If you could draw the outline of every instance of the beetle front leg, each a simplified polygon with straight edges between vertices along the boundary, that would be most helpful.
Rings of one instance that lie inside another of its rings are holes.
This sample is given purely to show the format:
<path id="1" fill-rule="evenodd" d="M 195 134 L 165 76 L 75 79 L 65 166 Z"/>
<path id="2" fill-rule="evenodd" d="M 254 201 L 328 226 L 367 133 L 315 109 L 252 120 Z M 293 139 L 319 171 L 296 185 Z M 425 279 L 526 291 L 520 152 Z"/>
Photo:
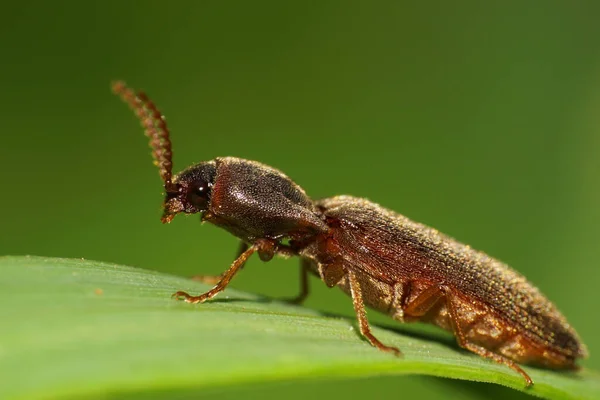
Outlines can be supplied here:
<path id="1" fill-rule="evenodd" d="M 191 278 L 192 280 L 200 282 L 207 284 L 215 285 L 223 279 L 225 272 L 218 275 L 196 275 Z M 240 257 L 249 247 L 246 242 L 241 241 L 236 254 L 236 259 Z M 245 266 L 243 265 L 239 268 L 241 269 Z"/>
<path id="2" fill-rule="evenodd" d="M 221 276 L 221 278 L 217 284 L 209 291 L 198 296 L 192 296 L 183 291 L 178 291 L 171 296 L 177 299 L 182 299 L 189 303 L 201 303 L 212 298 L 225 289 L 237 272 L 242 269 L 246 261 L 253 253 L 258 252 L 262 260 L 272 259 L 277 244 L 272 240 L 268 239 L 258 239 L 255 243 L 244 251 Z M 240 248 L 241 250 L 244 246 L 243 244 Z"/>
<path id="3" fill-rule="evenodd" d="M 259 246 L 255 244 L 242 253 L 232 264 L 227 271 L 223 273 L 221 280 L 209 291 L 198 296 L 192 296 L 183 291 L 178 291 L 171 296 L 177 299 L 182 299 L 189 303 L 195 304 L 196 303 L 201 303 L 215 296 L 220 292 L 224 290 L 236 273 L 242 268 L 249 257 L 258 250 Z"/>

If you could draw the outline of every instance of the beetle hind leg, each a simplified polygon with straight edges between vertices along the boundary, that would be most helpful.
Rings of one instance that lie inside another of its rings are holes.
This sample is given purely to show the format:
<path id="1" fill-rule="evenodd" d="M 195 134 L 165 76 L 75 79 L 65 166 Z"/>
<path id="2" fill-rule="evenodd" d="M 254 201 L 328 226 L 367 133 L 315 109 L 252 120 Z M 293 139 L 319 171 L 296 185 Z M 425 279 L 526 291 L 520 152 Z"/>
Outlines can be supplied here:
<path id="1" fill-rule="evenodd" d="M 446 305 L 452 330 L 457 340 L 459 346 L 476 354 L 482 357 L 491 359 L 510 368 L 521 375 L 526 380 L 526 387 L 533 385 L 533 381 L 529 375 L 517 364 L 513 361 L 499 354 L 493 352 L 481 346 L 471 342 L 466 338 L 465 334 L 461 328 L 459 315 L 456 308 L 453 293 L 447 286 L 432 286 L 422 292 L 414 299 L 404 306 L 404 314 L 414 317 L 421 317 L 426 314 L 443 300 Z"/>
<path id="2" fill-rule="evenodd" d="M 452 298 L 453 297 L 449 289 L 445 288 L 444 287 L 447 307 L 455 336 L 456 335 L 459 346 L 483 357 L 491 359 L 510 368 L 521 375 L 526 380 L 526 387 L 529 387 L 533 385 L 533 381 L 529 375 L 517 364 L 513 361 L 504 356 L 493 352 L 483 347 L 468 341 L 465 337 L 464 333 L 460 328 L 459 319 L 455 304 Z"/>

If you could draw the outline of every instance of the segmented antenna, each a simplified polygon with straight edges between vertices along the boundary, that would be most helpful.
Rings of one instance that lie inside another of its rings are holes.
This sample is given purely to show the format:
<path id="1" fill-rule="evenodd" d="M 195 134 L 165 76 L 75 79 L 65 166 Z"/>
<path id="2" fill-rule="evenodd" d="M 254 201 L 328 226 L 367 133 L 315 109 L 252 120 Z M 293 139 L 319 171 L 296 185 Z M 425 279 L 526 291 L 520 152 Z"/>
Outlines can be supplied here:
<path id="1" fill-rule="evenodd" d="M 150 144 L 155 165 L 159 168 L 159 172 L 165 186 L 166 192 L 177 191 L 176 186 L 172 184 L 172 151 L 168 128 L 164 117 L 151 100 L 142 92 L 135 92 L 122 81 L 117 81 L 112 83 L 112 90 L 115 94 L 119 95 L 124 102 L 128 104 L 138 117 L 145 132 L 145 135 L 150 138 Z"/>

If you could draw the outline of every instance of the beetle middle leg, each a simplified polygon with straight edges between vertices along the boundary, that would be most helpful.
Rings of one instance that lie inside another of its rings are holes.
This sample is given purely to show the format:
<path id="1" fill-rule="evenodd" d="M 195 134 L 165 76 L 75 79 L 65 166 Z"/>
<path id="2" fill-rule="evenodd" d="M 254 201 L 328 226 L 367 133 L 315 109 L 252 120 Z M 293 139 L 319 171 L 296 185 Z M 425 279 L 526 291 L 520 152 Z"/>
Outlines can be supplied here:
<path id="1" fill-rule="evenodd" d="M 459 346 L 483 357 L 491 359 L 510 368 L 521 375 L 525 379 L 527 388 L 533 384 L 533 380 L 521 367 L 511 360 L 501 355 L 488 350 L 483 347 L 471 342 L 466 338 L 465 334 L 460 325 L 460 318 L 457 311 L 453 294 L 450 288 L 443 286 L 433 286 L 426 289 L 413 300 L 404 307 L 404 314 L 414 317 L 422 317 L 435 307 L 442 299 L 446 305 L 452 330 L 457 340 Z"/>
<path id="2" fill-rule="evenodd" d="M 346 276 L 349 281 L 350 290 L 356 315 L 358 320 L 361 334 L 375 347 L 386 352 L 391 352 L 400 357 L 402 354 L 398 348 L 390 346 L 384 344 L 372 334 L 366 314 L 360 283 L 354 272 L 348 271 Z"/>
<path id="3" fill-rule="evenodd" d="M 225 273 L 222 273 L 218 275 L 196 275 L 190 278 L 193 280 L 207 284 L 215 285 L 223 279 Z M 237 251 L 235 259 L 238 259 L 249 247 L 247 243 L 241 240 Z M 241 270 L 244 266 L 244 263 L 240 268 Z"/>
<path id="4" fill-rule="evenodd" d="M 309 281 L 310 261 L 303 258 L 300 263 L 300 290 L 299 294 L 295 297 L 287 300 L 287 302 L 294 304 L 302 304 L 307 297 L 309 293 Z"/>

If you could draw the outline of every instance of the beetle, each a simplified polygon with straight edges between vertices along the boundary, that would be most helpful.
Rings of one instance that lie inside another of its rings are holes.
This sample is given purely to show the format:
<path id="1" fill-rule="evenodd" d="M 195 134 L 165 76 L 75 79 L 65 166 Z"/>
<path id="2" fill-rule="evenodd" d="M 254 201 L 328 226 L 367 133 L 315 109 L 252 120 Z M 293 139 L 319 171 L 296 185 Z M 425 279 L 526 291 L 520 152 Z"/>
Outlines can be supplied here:
<path id="1" fill-rule="evenodd" d="M 164 118 L 152 101 L 142 92 L 135 92 L 122 82 L 114 82 L 112 88 L 136 113 L 150 141 L 154 163 L 158 166 L 166 194 L 161 221 L 168 224 L 178 214 L 200 214 L 202 220 L 223 228 L 242 240 L 238 257 L 221 276 L 204 278 L 215 283 L 210 291 L 194 296 L 180 290 L 172 295 L 189 303 L 202 303 L 222 292 L 252 254 L 257 253 L 264 262 L 276 255 L 301 257 L 300 293 L 294 301 L 300 304 L 308 294 L 308 275 L 313 274 L 321 278 L 328 287 L 338 286 L 351 297 L 362 336 L 375 348 L 401 356 L 401 350 L 383 343 L 373 335 L 366 316 L 365 305 L 386 314 L 400 322 L 418 321 L 432 323 L 454 334 L 460 347 L 509 367 L 521 375 L 529 387 L 533 380 L 517 363 L 529 364 L 556 369 L 577 369 L 576 361 L 587 356 L 587 349 L 565 318 L 547 298 L 521 275 L 507 265 L 448 236 L 365 199 L 348 196 L 338 196 L 312 201 L 303 189 L 280 171 L 258 162 L 232 157 L 222 157 L 192 165 L 173 177 L 170 134 Z"/>

